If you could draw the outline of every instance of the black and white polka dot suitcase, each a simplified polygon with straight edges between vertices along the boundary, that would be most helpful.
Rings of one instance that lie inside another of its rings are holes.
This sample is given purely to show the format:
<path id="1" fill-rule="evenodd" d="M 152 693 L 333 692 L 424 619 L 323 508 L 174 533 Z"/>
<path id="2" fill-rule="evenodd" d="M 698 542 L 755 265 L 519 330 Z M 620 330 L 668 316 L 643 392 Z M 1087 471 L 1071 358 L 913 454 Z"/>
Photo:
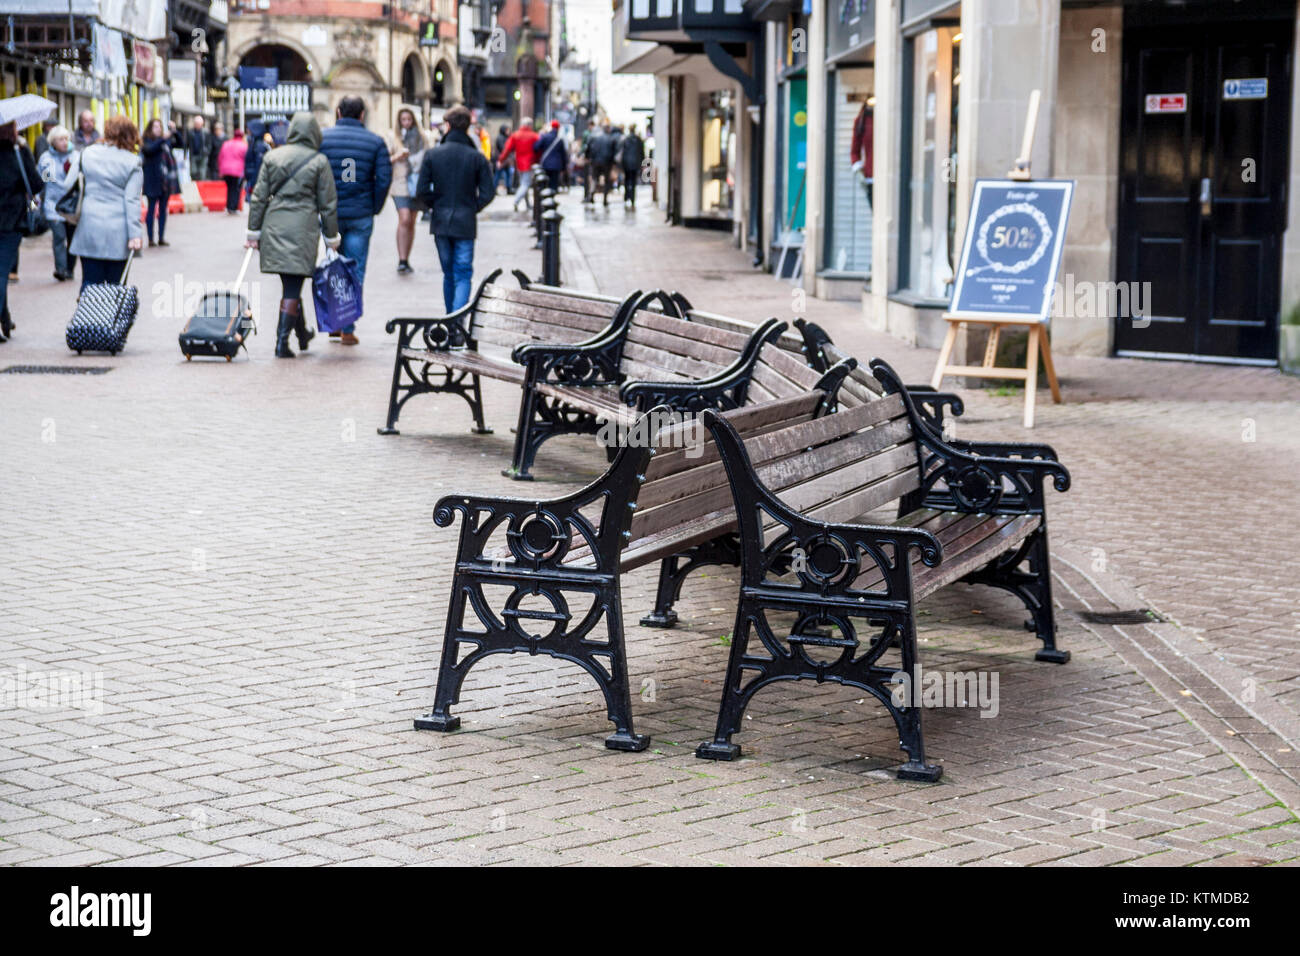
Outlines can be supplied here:
<path id="1" fill-rule="evenodd" d="M 107 352 L 114 355 L 123 349 L 130 330 L 138 314 L 139 300 L 137 287 L 125 285 L 135 253 L 133 249 L 129 253 L 120 283 L 94 283 L 82 289 L 72 318 L 67 327 L 65 335 L 67 346 L 79 354 L 88 351 Z"/>

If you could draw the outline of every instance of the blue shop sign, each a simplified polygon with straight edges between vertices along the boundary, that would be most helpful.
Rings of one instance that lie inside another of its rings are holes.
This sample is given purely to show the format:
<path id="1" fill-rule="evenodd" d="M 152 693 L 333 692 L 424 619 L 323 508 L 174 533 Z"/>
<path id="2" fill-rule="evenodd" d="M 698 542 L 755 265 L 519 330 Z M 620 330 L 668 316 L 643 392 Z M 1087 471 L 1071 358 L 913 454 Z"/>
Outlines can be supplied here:
<path id="1" fill-rule="evenodd" d="M 975 186 L 950 313 L 976 318 L 989 315 L 1025 317 L 1026 321 L 1047 321 L 1050 316 L 1053 292 L 1059 270 L 1074 182 L 1053 180 L 1036 181 L 978 180 Z"/>

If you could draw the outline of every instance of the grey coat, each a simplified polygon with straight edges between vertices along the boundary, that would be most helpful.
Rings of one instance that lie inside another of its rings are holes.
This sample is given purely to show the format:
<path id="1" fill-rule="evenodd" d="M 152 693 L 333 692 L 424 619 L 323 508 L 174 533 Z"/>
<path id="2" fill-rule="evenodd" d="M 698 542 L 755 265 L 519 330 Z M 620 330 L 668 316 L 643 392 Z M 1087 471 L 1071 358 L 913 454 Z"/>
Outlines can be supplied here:
<path id="1" fill-rule="evenodd" d="M 321 233 L 329 242 L 338 238 L 337 198 L 335 182 L 328 159 L 319 150 L 322 131 L 310 113 L 300 112 L 292 117 L 286 144 L 266 153 L 249 205 L 248 238 L 258 240 L 261 272 L 267 273 L 308 276 L 314 272 Z"/>
<path id="2" fill-rule="evenodd" d="M 79 170 L 84 171 L 85 179 L 80 219 L 69 252 L 74 255 L 98 259 L 123 260 L 127 258 L 127 240 L 142 238 L 141 207 L 142 170 L 139 156 L 113 146 L 99 143 L 87 147 L 74 157 L 63 185 L 66 190 L 75 184 Z"/>

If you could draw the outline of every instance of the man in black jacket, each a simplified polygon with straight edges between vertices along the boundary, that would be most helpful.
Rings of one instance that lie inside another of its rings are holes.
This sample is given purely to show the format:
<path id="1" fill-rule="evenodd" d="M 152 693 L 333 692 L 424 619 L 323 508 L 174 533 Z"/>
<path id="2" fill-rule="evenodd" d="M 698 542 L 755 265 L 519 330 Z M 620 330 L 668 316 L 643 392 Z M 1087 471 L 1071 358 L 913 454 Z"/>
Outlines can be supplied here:
<path id="1" fill-rule="evenodd" d="M 444 121 L 450 128 L 440 145 L 425 152 L 418 177 L 416 194 L 431 211 L 431 232 L 434 236 L 443 274 L 443 288 L 446 312 L 450 313 L 469 302 L 478 213 L 492 201 L 495 191 L 491 165 L 467 132 L 471 122 L 470 111 L 462 106 L 454 106 L 445 113 Z"/>
<path id="2" fill-rule="evenodd" d="M 587 145 L 587 158 L 591 174 L 591 189 L 589 193 L 589 200 L 594 202 L 595 192 L 598 186 L 602 192 L 604 205 L 608 207 L 608 195 L 611 184 L 611 171 L 616 158 L 618 139 L 614 134 L 610 125 L 606 124 L 601 132 L 589 139 Z"/>
<path id="3" fill-rule="evenodd" d="M 635 210 L 636 186 L 641 173 L 641 168 L 645 157 L 644 144 L 635 126 L 631 126 L 627 135 L 623 137 L 619 151 L 619 160 L 623 175 L 624 193 L 624 203 Z"/>

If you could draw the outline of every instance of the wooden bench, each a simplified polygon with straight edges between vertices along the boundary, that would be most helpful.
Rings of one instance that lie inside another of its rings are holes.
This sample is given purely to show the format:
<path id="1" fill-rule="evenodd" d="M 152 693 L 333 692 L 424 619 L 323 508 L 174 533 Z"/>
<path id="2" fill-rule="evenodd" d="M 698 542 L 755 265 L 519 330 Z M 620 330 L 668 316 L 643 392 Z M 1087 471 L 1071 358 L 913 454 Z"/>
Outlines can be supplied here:
<path id="1" fill-rule="evenodd" d="M 574 345 L 528 344 L 514 349 L 513 357 L 524 369 L 523 388 L 511 467 L 502 474 L 529 481 L 536 454 L 546 440 L 561 434 L 595 434 L 628 427 L 652 407 L 662 404 L 684 414 L 695 414 L 705 408 L 726 410 L 756 401 L 808 391 L 821 377 L 787 350 L 796 339 L 786 334 L 787 325 L 772 318 L 756 328 L 719 317 L 685 319 L 671 314 L 632 309 L 601 338 Z"/>
<path id="2" fill-rule="evenodd" d="M 616 731 L 605 742 L 610 749 L 643 750 L 649 739 L 634 732 L 627 676 L 619 574 L 723 533 L 736 522 L 726 485 L 714 484 L 721 493 L 710 498 L 689 495 L 694 475 L 715 472 L 722 481 L 718 458 L 703 445 L 699 418 L 658 428 L 652 442 L 624 445 L 603 477 L 575 493 L 551 501 L 450 494 L 435 505 L 434 522 L 443 528 L 462 518 L 433 712 L 414 721 L 417 729 L 453 731 L 460 723 L 451 712 L 468 671 L 485 656 L 497 653 L 543 654 L 575 663 L 596 679 Z M 816 390 L 723 413 L 744 435 L 759 435 L 787 423 L 810 421 L 827 412 L 834 398 L 830 391 Z M 664 406 L 650 411 L 632 434 L 641 434 L 673 412 Z"/>
<path id="3" fill-rule="evenodd" d="M 604 477 L 571 496 L 547 502 L 448 496 L 435 509 L 435 523 L 449 526 L 459 512 L 463 520 L 434 709 L 415 723 L 419 729 L 453 730 L 459 722 L 450 712 L 468 670 L 487 653 L 544 653 L 582 665 L 600 684 L 616 732 L 605 743 L 613 749 L 641 750 L 648 741 L 632 730 L 618 575 L 625 570 L 732 538 L 730 558 L 741 567 L 742 585 L 716 732 L 696 750 L 704 759 L 734 759 L 741 751 L 731 740 L 754 693 L 771 682 L 810 679 L 856 686 L 879 700 L 894 719 L 907 760 L 898 771 L 903 779 L 938 780 L 942 768 L 926 763 L 919 705 L 914 697 L 896 698 L 900 680 L 917 676 L 916 601 L 957 580 L 1004 588 L 1024 600 L 1043 646 L 1036 658 L 1063 664 L 1070 655 L 1057 647 L 1042 482 L 1050 477 L 1059 492 L 1069 487 L 1069 474 L 1046 446 L 968 443 L 963 450 L 948 444 L 927 425 L 893 370 L 878 360 L 871 367 L 883 393 L 874 400 L 828 413 L 828 395 L 816 391 L 701 417 L 714 441 L 675 447 L 689 422 L 659 431 L 656 449 L 624 447 Z M 483 587 L 491 583 L 511 589 L 496 612 Z M 896 502 L 896 515 L 864 525 L 863 517 Z M 489 543 L 494 533 L 504 537 L 507 559 L 493 558 Z M 547 633 L 531 633 L 527 621 L 547 622 Z M 571 609 L 580 594 L 586 609 Z"/>
<path id="4" fill-rule="evenodd" d="M 483 377 L 522 385 L 525 370 L 509 357 L 515 347 L 531 342 L 576 343 L 600 337 L 633 310 L 646 308 L 655 300 L 672 311 L 676 307 L 663 292 L 634 292 L 620 300 L 532 283 L 522 272 L 514 271 L 519 289 L 499 284 L 499 268 L 484 280 L 466 306 L 444 317 L 398 317 L 385 324 L 388 334 L 399 331 L 386 425 L 378 433 L 388 435 L 399 434 L 396 425 L 402 406 L 417 394 L 448 393 L 460 395 L 470 406 L 477 434 L 491 433 L 484 420 L 480 381 Z"/>
<path id="5" fill-rule="evenodd" d="M 916 645 L 916 603 L 953 581 L 991 585 L 1018 595 L 1031 613 L 1027 625 L 1043 643 L 1035 659 L 1064 664 L 1070 655 L 1056 645 L 1043 482 L 1050 477 L 1058 492 L 1069 489 L 1069 473 L 1048 446 L 966 442 L 960 448 L 943 440 L 923 419 L 910 393 L 887 364 L 876 359 L 870 366 L 884 393 L 877 401 L 846 407 L 813 423 L 796 423 L 754 439 L 743 437 L 726 420 L 706 412 L 702 417 L 720 450 L 739 518 L 736 540 L 742 583 L 715 737 L 697 747 L 697 757 L 733 760 L 741 750 L 731 741 L 755 692 L 771 683 L 793 680 L 832 681 L 865 690 L 882 703 L 893 718 L 909 758 L 898 772 L 905 779 L 938 780 L 942 768 L 925 762 Z M 872 514 L 896 504 L 895 517 Z"/>

